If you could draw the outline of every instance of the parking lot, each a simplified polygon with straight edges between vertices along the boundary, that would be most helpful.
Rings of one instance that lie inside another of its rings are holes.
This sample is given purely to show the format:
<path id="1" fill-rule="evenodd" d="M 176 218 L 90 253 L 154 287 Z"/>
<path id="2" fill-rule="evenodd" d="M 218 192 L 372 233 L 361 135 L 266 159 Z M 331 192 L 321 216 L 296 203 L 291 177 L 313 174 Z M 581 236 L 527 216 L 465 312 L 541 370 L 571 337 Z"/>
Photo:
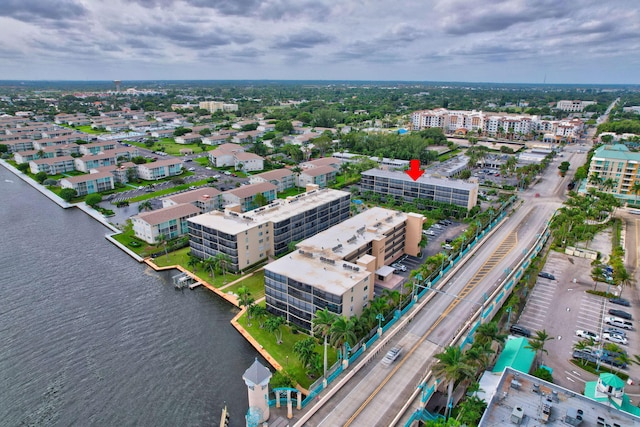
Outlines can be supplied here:
<path id="1" fill-rule="evenodd" d="M 554 382 L 562 386 L 578 392 L 582 391 L 585 381 L 594 380 L 596 376 L 580 369 L 570 363 L 575 344 L 584 339 L 576 335 L 576 330 L 587 331 L 597 334 L 601 344 L 594 346 L 594 350 L 601 350 L 603 345 L 609 342 L 603 339 L 603 331 L 611 326 L 605 323 L 605 318 L 610 316 L 609 309 L 621 309 L 637 317 L 637 311 L 633 302 L 630 308 L 610 303 L 608 299 L 585 292 L 595 286 L 590 276 L 591 268 L 591 260 L 571 256 L 551 251 L 543 271 L 555 275 L 555 280 L 539 277 L 534 288 L 528 297 L 526 306 L 518 319 L 511 319 L 511 322 L 524 326 L 535 334 L 535 331 L 544 329 L 553 339 L 544 346 L 549 353 L 542 355 L 544 364 L 552 368 Z M 632 359 L 634 354 L 640 354 L 640 345 L 635 320 L 633 330 L 625 331 L 629 344 L 618 344 Z M 640 368 L 633 363 L 623 370 L 637 383 L 640 378 Z M 605 290 L 604 285 L 600 284 L 598 289 Z"/>

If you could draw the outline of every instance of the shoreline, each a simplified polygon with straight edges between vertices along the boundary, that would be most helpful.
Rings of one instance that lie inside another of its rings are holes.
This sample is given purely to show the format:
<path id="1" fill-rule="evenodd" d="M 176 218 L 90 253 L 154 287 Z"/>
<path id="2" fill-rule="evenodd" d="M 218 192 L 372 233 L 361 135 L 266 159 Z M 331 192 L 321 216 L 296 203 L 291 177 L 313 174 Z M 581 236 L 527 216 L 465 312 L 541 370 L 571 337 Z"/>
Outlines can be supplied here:
<path id="1" fill-rule="evenodd" d="M 240 309 L 237 298 L 234 294 L 225 293 L 193 273 L 179 265 L 174 265 L 163 267 L 158 266 L 149 258 L 143 258 L 113 238 L 113 236 L 123 232 L 107 221 L 105 217 L 99 212 L 88 206 L 84 202 L 73 204 L 66 202 L 48 189 L 20 171 L 4 160 L 0 158 L 0 164 L 16 176 L 59 206 L 64 209 L 75 208 L 79 209 L 104 226 L 112 231 L 104 235 L 107 240 L 126 253 L 139 263 L 145 263 L 156 271 L 164 271 L 174 269 L 183 272 L 202 284 L 206 288 L 231 304 Z M 236 320 L 245 313 L 246 309 L 241 309 L 239 313 L 232 318 L 230 322 L 235 329 L 248 341 L 261 356 L 271 364 L 273 368 L 281 372 L 283 368 Z M 230 285 L 244 278 L 244 276 L 228 284 Z"/>

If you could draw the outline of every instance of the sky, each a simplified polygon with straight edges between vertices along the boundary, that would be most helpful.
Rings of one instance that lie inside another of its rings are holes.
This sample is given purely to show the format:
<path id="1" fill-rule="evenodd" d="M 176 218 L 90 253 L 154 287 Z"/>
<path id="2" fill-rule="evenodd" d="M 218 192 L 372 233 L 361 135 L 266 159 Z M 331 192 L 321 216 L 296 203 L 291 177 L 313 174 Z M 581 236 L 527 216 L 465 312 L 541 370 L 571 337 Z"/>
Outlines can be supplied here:
<path id="1" fill-rule="evenodd" d="M 640 84 L 640 0 L 208 0 L 0 0 L 0 80 L 205 80 L 271 79 L 276 80 L 363 80 L 589 84 Z"/>

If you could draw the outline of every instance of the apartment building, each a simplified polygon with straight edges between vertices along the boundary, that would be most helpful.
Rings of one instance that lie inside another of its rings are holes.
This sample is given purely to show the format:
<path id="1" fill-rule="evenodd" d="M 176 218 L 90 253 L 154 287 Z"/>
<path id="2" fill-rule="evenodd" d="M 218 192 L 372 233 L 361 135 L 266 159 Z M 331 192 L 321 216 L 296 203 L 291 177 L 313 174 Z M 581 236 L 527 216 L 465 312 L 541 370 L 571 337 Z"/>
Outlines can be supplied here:
<path id="1" fill-rule="evenodd" d="M 287 252 L 289 243 L 302 240 L 349 218 L 350 194 L 342 191 L 329 189 L 319 190 L 315 188 L 296 196 L 275 200 L 268 205 L 241 214 L 226 208 L 224 212 L 214 211 L 189 219 L 190 248 L 193 255 L 204 260 L 213 257 L 218 253 L 226 253 L 231 259 L 231 270 L 238 271 L 271 257 L 275 257 Z"/>
<path id="2" fill-rule="evenodd" d="M 573 142 L 580 136 L 584 129 L 584 123 L 579 119 L 575 118 L 571 120 L 543 120 L 540 116 L 512 115 L 480 112 L 476 111 L 454 111 L 441 108 L 440 109 L 416 111 L 412 113 L 412 130 L 419 130 L 434 127 L 440 128 L 446 133 L 455 133 L 461 130 L 468 131 L 474 131 L 494 136 L 503 136 L 514 138 L 521 136 L 546 133 L 553 134 L 557 141 Z"/>
<path id="3" fill-rule="evenodd" d="M 204 213 L 219 209 L 221 201 L 220 196 L 221 192 L 215 188 L 209 187 L 205 187 L 182 193 L 176 194 L 162 198 L 162 204 L 163 208 L 173 206 L 180 204 L 190 203 L 198 208 L 201 214 Z"/>
<path id="4" fill-rule="evenodd" d="M 375 169 L 371 169 L 362 173 L 361 192 L 370 191 L 385 197 L 400 198 L 411 201 L 417 198 L 431 200 L 463 207 L 469 210 L 476 206 L 479 184 L 456 180 L 440 179 L 424 174 L 415 181 L 404 172 Z"/>
<path id="5" fill-rule="evenodd" d="M 249 172 L 256 171 L 260 171 L 264 169 L 264 158 L 258 155 L 253 153 L 241 152 L 236 152 L 233 159 L 234 165 L 235 170 L 240 170 Z"/>
<path id="6" fill-rule="evenodd" d="M 209 161 L 217 167 L 229 167 L 235 165 L 235 159 L 234 154 L 240 152 L 244 152 L 245 150 L 241 145 L 230 143 L 220 144 L 216 149 L 209 152 Z"/>
<path id="7" fill-rule="evenodd" d="M 83 196 L 85 195 L 114 189 L 114 182 L 113 175 L 108 172 L 100 172 L 91 174 L 76 176 L 62 178 L 60 182 L 61 188 L 71 188 L 76 190 L 78 196 Z"/>
<path id="8" fill-rule="evenodd" d="M 579 112 L 583 111 L 585 107 L 589 105 L 593 105 L 598 103 L 595 101 L 569 100 L 560 100 L 556 105 L 556 109 L 569 112 Z"/>
<path id="9" fill-rule="evenodd" d="M 84 155 L 95 155 L 106 151 L 118 149 L 121 146 L 115 141 L 102 141 L 100 142 L 96 142 L 85 144 L 79 146 L 79 152 Z"/>
<path id="10" fill-rule="evenodd" d="M 290 169 L 282 168 L 250 176 L 248 181 L 252 184 L 263 182 L 269 182 L 277 187 L 277 192 L 283 192 L 286 190 L 295 186 L 295 178 Z"/>
<path id="11" fill-rule="evenodd" d="M 59 157 L 37 158 L 29 161 L 29 166 L 31 173 L 36 174 L 40 172 L 45 172 L 50 175 L 54 175 L 69 172 L 76 170 L 75 167 L 74 158 L 70 156 L 61 156 Z"/>
<path id="12" fill-rule="evenodd" d="M 311 330 L 311 322 L 316 311 L 326 308 L 338 315 L 349 317 L 360 314 L 373 298 L 376 278 L 383 268 L 394 261 L 403 254 L 418 255 L 422 228 L 425 219 L 423 215 L 412 213 L 408 214 L 378 207 L 374 207 L 344 221 L 297 244 L 296 251 L 268 264 L 265 268 L 266 309 L 307 330 Z"/>
<path id="13" fill-rule="evenodd" d="M 195 206 L 189 203 L 185 203 L 171 206 L 148 212 L 141 213 L 130 218 L 131 219 L 135 236 L 151 244 L 158 243 L 158 236 L 162 235 L 167 240 L 168 240 L 188 234 L 188 219 L 196 216 L 200 214 L 200 210 Z"/>
<path id="14" fill-rule="evenodd" d="M 640 195 L 634 192 L 634 185 L 640 182 L 640 153 L 636 152 L 631 152 L 627 146 L 623 144 L 616 144 L 612 145 L 602 145 L 596 149 L 590 163 L 589 172 L 589 177 L 596 176 L 600 179 L 597 183 L 589 178 L 587 188 L 591 187 L 595 187 L 602 191 L 613 194 L 617 198 L 623 201 L 631 202 L 635 203 Z"/>
<path id="15" fill-rule="evenodd" d="M 310 184 L 318 185 L 320 188 L 324 188 L 336 181 L 337 172 L 335 168 L 328 166 L 319 166 L 303 169 L 296 179 L 296 185 L 299 187 L 305 187 Z"/>
<path id="16" fill-rule="evenodd" d="M 173 176 L 179 176 L 183 171 L 183 162 L 179 159 L 174 159 L 169 159 L 159 160 L 154 162 L 137 165 L 137 174 L 140 179 L 151 181 Z"/>
<path id="17" fill-rule="evenodd" d="M 212 113 L 218 111 L 231 112 L 239 110 L 237 104 L 226 103 L 219 101 L 203 101 L 199 103 L 199 108 L 204 109 Z"/>
<path id="18" fill-rule="evenodd" d="M 246 212 L 258 208 L 261 204 L 255 199 L 259 195 L 263 196 L 263 202 L 270 203 L 275 199 L 277 195 L 276 191 L 277 187 L 271 183 L 263 182 L 259 183 L 246 185 L 233 189 L 221 193 L 222 205 L 232 205 L 237 206 L 239 211 Z"/>

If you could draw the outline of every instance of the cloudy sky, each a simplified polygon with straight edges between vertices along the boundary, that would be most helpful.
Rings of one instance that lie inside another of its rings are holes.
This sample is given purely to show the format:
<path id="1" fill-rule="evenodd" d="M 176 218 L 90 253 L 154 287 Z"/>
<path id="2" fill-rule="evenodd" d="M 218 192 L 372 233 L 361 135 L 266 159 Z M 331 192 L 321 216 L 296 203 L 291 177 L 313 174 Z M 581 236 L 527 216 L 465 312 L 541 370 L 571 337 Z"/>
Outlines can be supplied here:
<path id="1" fill-rule="evenodd" d="M 640 84 L 640 2 L 635 0 L 185 0 L 0 0 L 0 79 L 42 80 L 250 79 L 403 80 L 488 82 L 577 83 Z"/>

